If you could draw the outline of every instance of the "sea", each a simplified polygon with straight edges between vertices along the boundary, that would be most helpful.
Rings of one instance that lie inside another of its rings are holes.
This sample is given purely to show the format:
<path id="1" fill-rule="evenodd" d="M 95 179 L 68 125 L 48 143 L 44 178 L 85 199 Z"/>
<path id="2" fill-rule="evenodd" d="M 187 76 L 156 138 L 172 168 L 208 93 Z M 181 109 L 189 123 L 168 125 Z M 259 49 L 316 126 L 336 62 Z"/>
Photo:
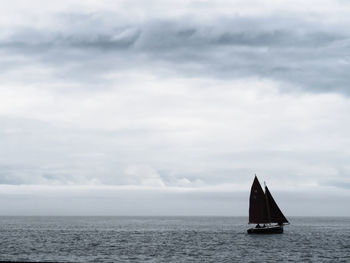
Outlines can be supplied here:
<path id="1" fill-rule="evenodd" d="M 350 218 L 330 217 L 290 217 L 290 225 L 286 226 L 283 234 L 265 235 L 248 235 L 246 231 L 249 227 L 246 217 L 0 217 L 0 261 L 61 262 L 350 262 Z"/>

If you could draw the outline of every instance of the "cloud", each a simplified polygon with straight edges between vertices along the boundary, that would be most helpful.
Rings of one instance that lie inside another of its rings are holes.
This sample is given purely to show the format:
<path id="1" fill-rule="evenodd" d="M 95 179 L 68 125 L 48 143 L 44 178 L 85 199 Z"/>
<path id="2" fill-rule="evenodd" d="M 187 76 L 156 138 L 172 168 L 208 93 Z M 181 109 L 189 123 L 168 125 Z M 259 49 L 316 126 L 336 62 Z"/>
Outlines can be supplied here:
<path id="1" fill-rule="evenodd" d="M 0 41 L 0 50 L 7 53 L 4 68 L 20 56 L 26 65 L 34 62 L 49 67 L 58 78 L 66 78 L 71 81 L 88 84 L 104 81 L 107 74 L 133 69 L 146 70 L 154 74 L 170 74 L 179 76 L 196 77 L 204 75 L 219 79 L 232 79 L 253 77 L 270 79 L 285 83 L 279 87 L 284 90 L 311 92 L 337 92 L 348 95 L 348 81 L 347 74 L 350 64 L 348 60 L 349 35 L 341 29 L 348 25 L 346 21 L 337 21 L 331 24 L 322 23 L 318 18 L 312 20 L 301 17 L 275 15 L 250 17 L 213 17 L 208 21 L 195 17 L 188 17 L 168 19 L 149 18 L 144 20 L 132 22 L 119 20 L 117 13 L 85 14 L 73 14 L 56 15 L 56 23 L 61 26 L 50 28 L 12 28 L 11 33 Z"/>
<path id="2" fill-rule="evenodd" d="M 236 82 L 223 80 L 151 77 L 147 75 L 131 75 L 123 80 L 127 88 L 119 88 L 96 92 L 67 93 L 63 96 L 50 91 L 50 86 L 8 86 L 8 92 L 3 92 L 1 108 L 7 117 L 0 118 L 0 130 L 2 137 L 0 145 L 2 175 L 0 179 L 3 184 L 91 184 L 199 187 L 232 183 L 238 184 L 242 189 L 249 184 L 254 173 L 279 187 L 285 185 L 314 185 L 329 177 L 338 178 L 347 164 L 347 153 L 344 149 L 350 127 L 346 120 L 349 106 L 347 98 L 336 94 L 279 94 L 278 84 L 270 81 L 242 80 Z M 23 98 L 15 104 L 5 102 L 16 101 L 12 98 Z"/>
<path id="3" fill-rule="evenodd" d="M 138 166 L 130 166 L 126 168 L 125 174 L 127 178 L 127 179 L 131 185 L 153 186 L 157 186 L 162 187 L 164 186 L 164 183 L 161 177 L 156 170 L 152 169 L 152 167 Z"/>

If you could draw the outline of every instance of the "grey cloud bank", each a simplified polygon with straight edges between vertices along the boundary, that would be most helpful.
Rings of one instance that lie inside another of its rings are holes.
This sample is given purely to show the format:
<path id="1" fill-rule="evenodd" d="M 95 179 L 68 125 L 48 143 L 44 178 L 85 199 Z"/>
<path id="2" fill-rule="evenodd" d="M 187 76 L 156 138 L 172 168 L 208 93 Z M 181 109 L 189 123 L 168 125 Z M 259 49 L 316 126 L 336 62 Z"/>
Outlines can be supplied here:
<path id="1" fill-rule="evenodd" d="M 349 33 L 341 29 L 350 25 L 345 20 L 331 23 L 323 22 L 322 18 L 273 15 L 259 17 L 244 17 L 238 16 L 214 17 L 209 20 L 201 20 L 199 16 L 168 19 L 158 19 L 130 22 L 120 21 L 118 13 L 86 14 L 88 15 L 66 14 L 55 17 L 59 28 L 33 28 L 29 25 L 24 28 L 12 28 L 10 33 L 1 39 L 0 46 L 7 58 L 3 63 L 3 68 L 10 64 L 20 66 L 12 61 L 22 56 L 24 64 L 35 62 L 51 68 L 57 75 L 79 83 L 90 82 L 96 77 L 101 81 L 107 73 L 129 69 L 147 69 L 152 68 L 152 72 L 158 74 L 173 74 L 190 77 L 196 77 L 204 75 L 214 78 L 229 78 L 256 77 L 273 79 L 286 83 L 279 88 L 291 91 L 322 92 L 337 92 L 348 94 L 349 49 Z"/>
<path id="2" fill-rule="evenodd" d="M 199 190 L 191 189 L 170 188 L 166 189 L 137 187 L 131 188 L 119 187 L 67 186 L 1 186 L 2 191 L 0 204 L 2 208 L 0 215 L 26 215 L 30 216 L 37 215 L 45 216 L 50 215 L 65 215 L 84 216 L 88 215 L 111 216 L 226 216 L 246 216 L 248 212 L 247 201 L 249 197 L 249 192 L 206 189 Z M 345 207 L 347 203 L 343 195 L 336 194 L 326 195 L 322 191 L 317 193 L 313 191 L 309 193 L 282 191 L 284 192 L 274 192 L 274 196 L 287 216 L 304 216 L 306 208 L 309 216 L 329 216 L 330 214 L 340 216 L 349 216 L 349 212 L 344 210 L 340 212 L 337 206 L 331 206 L 336 203 Z M 324 207 L 329 208 L 325 212 Z"/>

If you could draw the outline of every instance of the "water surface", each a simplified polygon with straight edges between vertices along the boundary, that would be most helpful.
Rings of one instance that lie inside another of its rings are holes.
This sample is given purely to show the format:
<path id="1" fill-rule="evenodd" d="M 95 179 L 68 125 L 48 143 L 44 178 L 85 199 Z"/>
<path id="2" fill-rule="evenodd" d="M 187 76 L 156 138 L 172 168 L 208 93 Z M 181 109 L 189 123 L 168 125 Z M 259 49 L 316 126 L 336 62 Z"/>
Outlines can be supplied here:
<path id="1" fill-rule="evenodd" d="M 350 218 L 289 218 L 292 224 L 285 227 L 285 233 L 278 235 L 247 235 L 245 231 L 248 227 L 246 217 L 0 217 L 0 260 L 27 261 L 91 262 L 282 262 L 304 261 L 311 262 L 350 262 Z"/>

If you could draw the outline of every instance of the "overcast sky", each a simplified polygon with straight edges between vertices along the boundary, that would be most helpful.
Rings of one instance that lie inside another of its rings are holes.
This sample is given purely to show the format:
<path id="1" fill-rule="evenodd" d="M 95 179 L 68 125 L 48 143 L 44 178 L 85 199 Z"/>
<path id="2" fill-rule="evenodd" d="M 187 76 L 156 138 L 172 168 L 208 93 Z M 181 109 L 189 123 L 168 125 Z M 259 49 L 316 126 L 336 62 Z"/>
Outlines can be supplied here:
<path id="1" fill-rule="evenodd" d="M 286 215 L 350 215 L 350 210 L 344 210 L 350 199 L 350 15 L 350 5 L 345 1 L 318 1 L 317 5 L 303 1 L 119 1 L 82 0 L 62 1 L 26 1 L 12 0 L 2 4 L 0 14 L 0 215 L 54 214 L 75 215 L 247 215 L 250 186 L 256 172 L 261 182 L 266 181 L 277 202 Z"/>

